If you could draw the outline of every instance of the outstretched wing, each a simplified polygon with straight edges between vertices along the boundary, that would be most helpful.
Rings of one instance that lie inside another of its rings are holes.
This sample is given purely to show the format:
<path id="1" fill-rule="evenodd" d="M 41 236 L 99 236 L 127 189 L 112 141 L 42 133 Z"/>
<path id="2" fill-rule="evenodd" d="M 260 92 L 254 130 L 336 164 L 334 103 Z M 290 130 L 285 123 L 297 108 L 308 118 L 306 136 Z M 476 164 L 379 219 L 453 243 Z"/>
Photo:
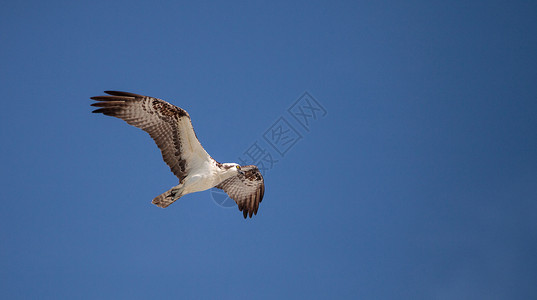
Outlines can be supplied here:
<path id="1" fill-rule="evenodd" d="M 190 117 L 186 111 L 160 99 L 131 93 L 115 91 L 104 91 L 110 96 L 102 96 L 92 97 L 91 99 L 99 101 L 91 105 L 100 108 L 93 111 L 93 113 L 100 113 L 119 118 L 134 126 L 146 131 L 153 139 L 161 151 L 164 160 L 171 170 L 181 181 L 186 177 L 192 166 L 197 164 L 201 160 L 212 160 L 208 153 L 204 150 L 197 138 L 191 123 Z"/>
<path id="2" fill-rule="evenodd" d="M 241 167 L 243 174 L 240 173 L 220 183 L 216 187 L 225 191 L 238 205 L 239 210 L 243 212 L 244 219 L 248 214 L 251 219 L 252 214 L 256 215 L 258 210 L 259 205 L 263 198 L 264 192 L 264 180 L 258 168 L 253 165 L 249 165 Z"/>

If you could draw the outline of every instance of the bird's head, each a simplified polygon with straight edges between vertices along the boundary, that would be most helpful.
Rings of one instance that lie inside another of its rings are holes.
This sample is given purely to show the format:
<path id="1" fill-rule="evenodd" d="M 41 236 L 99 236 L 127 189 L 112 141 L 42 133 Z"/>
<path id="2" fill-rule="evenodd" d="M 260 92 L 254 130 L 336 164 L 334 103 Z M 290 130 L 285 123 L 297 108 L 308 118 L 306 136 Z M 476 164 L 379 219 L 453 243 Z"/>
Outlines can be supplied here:
<path id="1" fill-rule="evenodd" d="M 241 170 L 241 166 L 239 164 L 233 163 L 225 163 L 224 162 L 223 167 L 227 172 L 226 173 L 239 174 L 243 174 L 245 173 Z"/>

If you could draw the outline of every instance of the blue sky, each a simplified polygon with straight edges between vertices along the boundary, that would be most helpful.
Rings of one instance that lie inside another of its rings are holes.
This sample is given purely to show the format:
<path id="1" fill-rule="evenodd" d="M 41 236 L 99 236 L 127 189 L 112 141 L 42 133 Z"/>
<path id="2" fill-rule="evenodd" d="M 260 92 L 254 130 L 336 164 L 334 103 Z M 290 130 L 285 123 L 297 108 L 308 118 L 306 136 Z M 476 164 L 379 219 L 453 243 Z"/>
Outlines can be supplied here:
<path id="1" fill-rule="evenodd" d="M 1 69 L 0 78 L 2 89 L 0 178 L 2 182 L 0 220 L 0 298 L 7 299 L 50 298 L 83 299 L 211 298 L 450 299 L 526 299 L 537 297 L 537 83 L 537 5 L 529 1 L 381 1 L 226 2 L 130 1 L 4 1 L 0 6 Z M 151 199 L 177 183 L 148 135 L 116 119 L 90 113 L 89 98 L 108 90 L 123 90 L 161 98 L 188 110 L 201 143 L 218 162 L 234 162 L 256 141 L 274 153 L 262 136 L 282 117 L 302 136 L 265 175 L 266 193 L 257 216 L 245 221 L 238 209 L 217 206 L 209 191 L 186 196 L 165 210 L 152 206 Z M 327 112 L 302 128 L 287 110 L 307 90 Z"/>

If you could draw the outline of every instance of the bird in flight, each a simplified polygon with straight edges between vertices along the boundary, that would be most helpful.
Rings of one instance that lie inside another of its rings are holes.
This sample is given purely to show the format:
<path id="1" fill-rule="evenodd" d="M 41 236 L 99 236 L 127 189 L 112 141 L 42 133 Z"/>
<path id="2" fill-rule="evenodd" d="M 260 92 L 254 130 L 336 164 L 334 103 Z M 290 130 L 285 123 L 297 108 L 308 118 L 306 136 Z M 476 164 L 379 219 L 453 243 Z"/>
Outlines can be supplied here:
<path id="1" fill-rule="evenodd" d="M 229 195 L 237 204 L 244 217 L 256 215 L 264 194 L 264 180 L 257 166 L 253 165 L 241 166 L 235 163 L 219 163 L 210 156 L 201 145 L 194 131 L 189 114 L 184 110 L 160 99 L 126 92 L 114 91 L 104 91 L 109 95 L 90 97 L 97 102 L 90 105 L 98 108 L 92 113 L 100 113 L 118 118 L 148 133 L 160 149 L 163 159 L 170 168 L 172 173 L 179 178 L 179 184 L 153 199 L 152 203 L 159 207 L 165 208 L 186 194 L 207 190 L 214 187 L 221 189 Z"/>

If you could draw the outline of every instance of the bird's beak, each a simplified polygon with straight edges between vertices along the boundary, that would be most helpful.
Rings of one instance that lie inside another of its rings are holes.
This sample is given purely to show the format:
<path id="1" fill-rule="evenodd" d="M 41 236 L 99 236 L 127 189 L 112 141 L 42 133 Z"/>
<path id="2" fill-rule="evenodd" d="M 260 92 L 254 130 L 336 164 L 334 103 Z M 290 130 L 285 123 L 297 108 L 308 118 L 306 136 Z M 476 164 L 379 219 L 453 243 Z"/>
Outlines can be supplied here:
<path id="1" fill-rule="evenodd" d="M 244 175 L 244 171 L 240 170 L 238 170 L 241 175 Z"/>

